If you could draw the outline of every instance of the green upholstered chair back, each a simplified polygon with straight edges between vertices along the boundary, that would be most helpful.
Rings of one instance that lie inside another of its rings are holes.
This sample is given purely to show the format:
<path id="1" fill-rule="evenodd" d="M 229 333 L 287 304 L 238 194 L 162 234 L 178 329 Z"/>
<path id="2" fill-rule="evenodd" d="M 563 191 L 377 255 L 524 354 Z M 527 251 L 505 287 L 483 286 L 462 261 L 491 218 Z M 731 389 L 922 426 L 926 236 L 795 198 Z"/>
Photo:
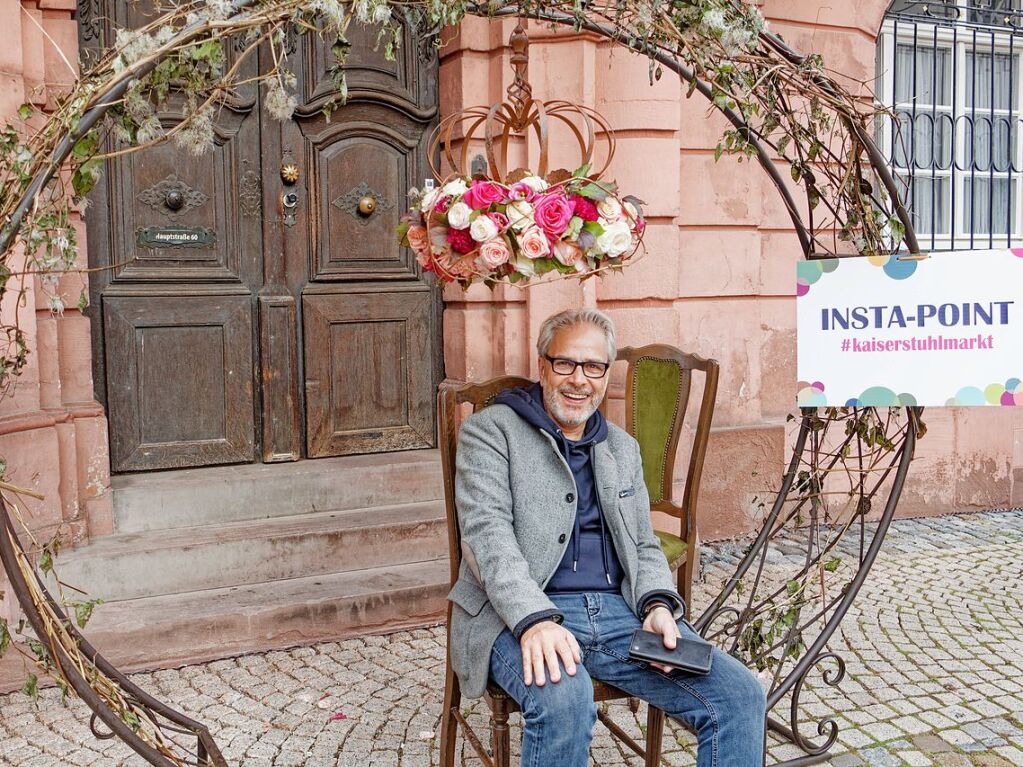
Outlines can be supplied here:
<path id="1" fill-rule="evenodd" d="M 715 402 L 719 367 L 716 361 L 686 353 L 672 346 L 657 344 L 637 348 L 627 347 L 619 350 L 618 359 L 628 363 L 626 387 L 626 429 L 639 442 L 643 462 L 645 482 L 649 493 L 652 510 L 665 512 L 679 519 L 681 523 L 680 538 L 687 539 L 695 523 L 695 509 Z M 675 458 L 692 388 L 694 371 L 702 373 L 705 379 L 682 504 L 678 506 L 671 501 Z"/>

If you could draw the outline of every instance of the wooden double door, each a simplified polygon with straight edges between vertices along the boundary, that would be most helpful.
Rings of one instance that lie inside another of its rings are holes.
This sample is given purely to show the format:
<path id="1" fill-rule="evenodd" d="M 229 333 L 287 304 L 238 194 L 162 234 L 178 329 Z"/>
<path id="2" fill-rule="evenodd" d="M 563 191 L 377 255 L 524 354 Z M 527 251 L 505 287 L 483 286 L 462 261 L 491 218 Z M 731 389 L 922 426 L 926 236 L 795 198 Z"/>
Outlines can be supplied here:
<path id="1" fill-rule="evenodd" d="M 422 274 L 410 251 L 398 247 L 394 229 L 407 203 L 407 192 L 427 175 L 426 146 L 437 115 L 436 52 L 407 35 L 396 62 L 373 50 L 377 31 L 353 24 L 347 74 L 350 101 L 326 120 L 321 108 L 332 96 L 330 43 L 311 33 L 287 39 L 289 68 L 298 76 L 299 106 L 291 120 L 277 121 L 260 106 L 261 89 L 247 84 L 215 108 L 213 151 L 197 155 L 173 141 L 108 161 L 87 213 L 90 265 L 96 267 L 90 285 L 96 391 L 108 411 L 112 470 L 130 471 L 327 456 L 429 447 L 435 443 L 433 395 L 441 367 L 439 292 Z M 94 13 L 79 14 L 83 47 L 100 46 L 107 29 L 88 20 L 108 17 L 120 26 L 136 26 L 147 18 L 144 3 L 92 0 Z M 168 129 L 182 118 L 170 111 L 159 118 Z"/>

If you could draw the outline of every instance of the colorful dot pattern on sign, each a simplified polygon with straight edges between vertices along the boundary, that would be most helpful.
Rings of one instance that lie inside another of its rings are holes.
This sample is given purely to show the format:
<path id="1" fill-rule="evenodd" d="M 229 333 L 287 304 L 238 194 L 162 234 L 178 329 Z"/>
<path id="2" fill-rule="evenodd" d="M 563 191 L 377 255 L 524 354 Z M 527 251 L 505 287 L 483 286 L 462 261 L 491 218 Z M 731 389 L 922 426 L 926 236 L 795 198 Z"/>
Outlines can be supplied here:
<path id="1" fill-rule="evenodd" d="M 1023 382 L 1018 378 L 1014 377 L 1007 380 L 1004 384 L 992 383 L 982 389 L 977 387 L 969 386 L 961 388 L 954 397 L 946 401 L 946 406 L 963 405 L 984 405 L 1023 406 Z"/>
<path id="2" fill-rule="evenodd" d="M 917 405 L 915 397 L 911 394 L 905 393 L 899 394 L 885 387 L 875 386 L 865 390 L 857 397 L 847 399 L 845 407 L 908 407 Z M 825 385 L 818 381 L 812 383 L 800 381 L 797 385 L 797 401 L 799 407 L 821 407 L 829 404 L 825 395 Z"/>
<path id="3" fill-rule="evenodd" d="M 1023 381 L 1019 378 L 1012 377 L 1003 384 L 994 383 L 982 388 L 970 386 L 961 388 L 954 396 L 946 401 L 945 406 L 981 406 L 985 405 L 1006 406 L 1023 406 Z M 876 386 L 864 390 L 858 397 L 847 399 L 845 407 L 907 407 L 917 405 L 915 397 L 907 393 L 898 394 L 886 387 Z M 797 402 L 799 407 L 822 407 L 828 405 L 824 384 L 820 382 L 808 382 L 800 381 L 797 385 Z"/>
<path id="4" fill-rule="evenodd" d="M 808 293 L 811 285 L 817 282 L 823 274 L 833 272 L 839 267 L 840 259 L 826 259 L 824 260 L 811 260 L 797 262 L 797 277 L 796 296 L 800 297 Z M 884 255 L 867 257 L 868 263 L 882 268 L 885 274 L 892 279 L 899 280 L 906 279 L 915 273 L 920 262 L 916 260 L 899 260 L 898 256 Z M 1013 252 L 1017 255 L 1023 257 L 1023 248 L 1019 253 Z"/>

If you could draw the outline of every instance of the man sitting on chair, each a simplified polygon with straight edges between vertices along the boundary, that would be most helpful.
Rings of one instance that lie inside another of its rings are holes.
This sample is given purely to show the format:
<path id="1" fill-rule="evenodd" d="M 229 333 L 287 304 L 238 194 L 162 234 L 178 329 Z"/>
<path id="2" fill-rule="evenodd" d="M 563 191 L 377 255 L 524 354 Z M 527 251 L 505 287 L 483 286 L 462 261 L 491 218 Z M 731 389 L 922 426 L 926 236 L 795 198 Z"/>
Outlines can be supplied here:
<path id="1" fill-rule="evenodd" d="M 675 648 L 676 638 L 695 634 L 683 619 L 684 607 L 654 532 L 638 443 L 623 430 L 605 420 L 598 407 L 606 393 L 609 368 L 616 355 L 614 326 L 605 313 L 587 309 L 559 313 L 544 321 L 538 336 L 540 383 L 500 393 L 493 404 L 466 419 L 459 436 L 455 495 L 464 555 L 458 579 L 448 598 L 455 604 L 451 626 L 451 661 L 467 697 L 482 696 L 489 676 L 519 704 L 523 715 L 522 766 L 585 767 L 596 714 L 591 678 L 599 679 L 646 701 L 694 728 L 698 739 L 698 767 L 758 767 L 763 764 L 765 695 L 755 676 L 738 661 L 715 648 L 709 675 L 693 675 L 628 659 L 631 639 L 638 627 L 661 634 L 666 648 Z"/>

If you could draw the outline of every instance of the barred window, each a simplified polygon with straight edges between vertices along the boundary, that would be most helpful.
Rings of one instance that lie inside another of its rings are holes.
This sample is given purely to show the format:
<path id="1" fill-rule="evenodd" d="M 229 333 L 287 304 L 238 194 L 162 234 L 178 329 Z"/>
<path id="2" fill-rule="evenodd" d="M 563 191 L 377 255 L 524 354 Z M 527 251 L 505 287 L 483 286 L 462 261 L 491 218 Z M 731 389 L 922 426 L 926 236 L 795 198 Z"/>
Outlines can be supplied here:
<path id="1" fill-rule="evenodd" d="M 885 19 L 877 48 L 877 97 L 893 114 L 879 119 L 878 138 L 888 158 L 923 247 L 934 250 L 970 247 L 1003 247 L 1019 239 L 1023 217 L 1021 168 L 1020 91 L 1023 19 L 1022 0 L 927 0 L 894 0 Z"/>

